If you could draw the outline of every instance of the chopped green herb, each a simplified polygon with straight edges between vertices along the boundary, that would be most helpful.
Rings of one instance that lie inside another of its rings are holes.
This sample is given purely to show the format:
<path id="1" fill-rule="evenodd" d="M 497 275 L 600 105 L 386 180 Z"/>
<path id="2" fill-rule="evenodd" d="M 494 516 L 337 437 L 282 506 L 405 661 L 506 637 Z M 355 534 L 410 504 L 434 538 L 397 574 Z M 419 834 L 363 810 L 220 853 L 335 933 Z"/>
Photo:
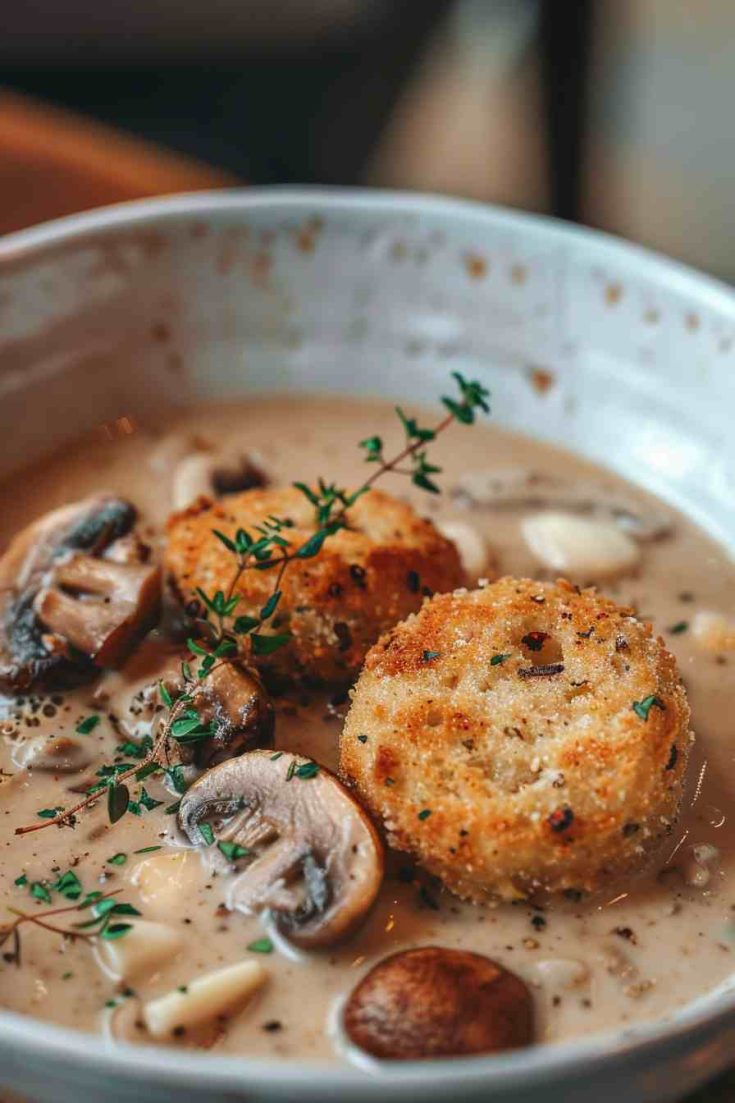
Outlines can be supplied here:
<path id="1" fill-rule="evenodd" d="M 368 736 L 364 734 L 361 734 L 357 736 L 358 743 L 359 742 L 365 744 L 368 740 Z"/>
<path id="2" fill-rule="evenodd" d="M 36 814 L 39 818 L 46 819 L 52 819 L 56 817 L 59 812 L 63 811 L 63 807 L 57 807 L 55 808 L 47 808 L 39 810 Z"/>
<path id="3" fill-rule="evenodd" d="M 687 621 L 680 621 L 672 625 L 669 629 L 670 634 L 681 634 L 687 631 L 689 624 Z"/>
<path id="4" fill-rule="evenodd" d="M 206 823 L 202 823 L 198 825 L 200 835 L 208 846 L 213 844 L 214 840 L 214 833 L 210 824 Z"/>
<path id="5" fill-rule="evenodd" d="M 228 860 L 232 861 L 249 856 L 253 853 L 250 849 L 233 842 L 220 841 L 216 844 L 220 851 Z"/>
<path id="6" fill-rule="evenodd" d="M 52 898 L 48 888 L 43 882 L 33 882 L 30 886 L 30 893 L 33 898 L 40 900 L 46 903 L 51 903 Z"/>
<path id="7" fill-rule="evenodd" d="M 188 993 L 188 989 L 189 990 L 187 985 L 179 985 L 181 986 L 177 986 L 177 991 L 180 993 L 184 994 Z"/>
<path id="8" fill-rule="evenodd" d="M 292 759 L 288 767 L 286 775 L 286 781 L 289 782 L 292 778 L 295 772 L 296 768 L 296 760 Z"/>
<path id="9" fill-rule="evenodd" d="M 78 900 L 82 893 L 82 887 L 80 882 L 73 870 L 69 870 L 59 877 L 55 883 L 51 885 L 51 889 L 58 892 L 65 897 L 71 900 Z"/>
<path id="10" fill-rule="evenodd" d="M 83 735 L 89 734 L 97 727 L 100 722 L 100 716 L 95 714 L 84 718 L 78 723 L 75 730 L 78 734 Z"/>
<path id="11" fill-rule="evenodd" d="M 135 855 L 142 854 L 150 853 L 162 849 L 162 845 L 154 845 L 138 849 L 133 852 Z"/>
<path id="12" fill-rule="evenodd" d="M 429 662 L 439 658 L 441 653 L 438 651 L 424 650 L 422 656 L 422 662 Z"/>
<path id="13" fill-rule="evenodd" d="M 107 863 L 117 866 L 121 866 L 125 864 L 128 856 L 125 852 L 119 852 L 107 859 Z"/>
<path id="14" fill-rule="evenodd" d="M 320 767 L 318 763 L 311 761 L 300 764 L 295 770 L 295 776 L 300 779 L 305 780 L 313 778 L 319 773 Z"/>
<path id="15" fill-rule="evenodd" d="M 276 761 L 283 755 L 283 751 L 277 751 L 271 755 L 270 758 L 271 761 Z"/>
<path id="16" fill-rule="evenodd" d="M 66 971 L 61 975 L 61 979 L 63 980 L 67 980 L 73 977 L 73 975 L 74 975 L 72 971 Z"/>
<path id="17" fill-rule="evenodd" d="M 658 696 L 652 694 L 639 701 L 632 702 L 632 709 L 642 720 L 647 721 L 651 708 L 656 707 L 661 710 L 665 710 L 665 705 Z"/>
<path id="18" fill-rule="evenodd" d="M 116 823 L 128 810 L 130 798 L 127 786 L 121 783 L 114 783 L 109 785 L 107 803 L 108 817 L 111 824 Z"/>
<path id="19" fill-rule="evenodd" d="M 250 952 L 266 954 L 272 953 L 274 948 L 272 941 L 269 938 L 265 937 L 253 941 L 246 947 Z"/>
<path id="20" fill-rule="evenodd" d="M 19 887 L 25 886 L 28 882 L 27 875 L 24 873 L 15 879 L 14 884 Z"/>
<path id="21" fill-rule="evenodd" d="M 422 821 L 426 820 L 430 817 L 432 813 L 431 809 L 426 808 L 418 813 L 418 819 Z"/>
<path id="22" fill-rule="evenodd" d="M 496 653 L 491 657 L 490 661 L 490 665 L 493 666 L 499 665 L 503 663 L 512 656 L 512 653 Z"/>
<path id="23" fill-rule="evenodd" d="M 164 814 L 169 815 L 175 814 L 178 812 L 180 805 L 181 801 L 180 799 L 167 806 L 164 810 Z"/>

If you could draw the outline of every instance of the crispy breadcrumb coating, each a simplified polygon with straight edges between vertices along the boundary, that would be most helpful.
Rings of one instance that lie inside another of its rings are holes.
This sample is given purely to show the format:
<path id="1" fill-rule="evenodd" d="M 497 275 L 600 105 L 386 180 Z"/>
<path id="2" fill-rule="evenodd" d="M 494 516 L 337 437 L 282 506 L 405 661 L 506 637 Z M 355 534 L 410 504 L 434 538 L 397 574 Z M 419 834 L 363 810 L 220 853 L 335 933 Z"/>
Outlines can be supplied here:
<path id="1" fill-rule="evenodd" d="M 670 830 L 679 810 L 690 741 L 690 711 L 674 658 L 632 610 L 562 580 L 554 584 L 507 577 L 483 589 L 442 594 L 383 636 L 369 652 L 341 738 L 341 773 L 386 831 L 390 845 L 409 852 L 459 896 L 475 901 L 524 898 L 536 892 L 595 891 L 620 874 L 637 870 Z"/>

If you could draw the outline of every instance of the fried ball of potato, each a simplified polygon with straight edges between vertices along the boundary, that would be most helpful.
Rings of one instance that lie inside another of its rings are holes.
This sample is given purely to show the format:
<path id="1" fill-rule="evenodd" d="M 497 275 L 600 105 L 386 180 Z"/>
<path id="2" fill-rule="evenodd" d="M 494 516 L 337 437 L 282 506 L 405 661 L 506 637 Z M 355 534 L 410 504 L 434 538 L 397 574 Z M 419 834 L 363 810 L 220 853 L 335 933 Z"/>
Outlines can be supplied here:
<path id="1" fill-rule="evenodd" d="M 610 879 L 641 867 L 675 820 L 680 803 L 690 740 L 688 704 L 673 657 L 632 610 L 563 581 L 553 584 L 505 578 L 483 589 L 438 596 L 387 634 L 370 650 L 355 691 L 340 743 L 341 774 L 383 826 L 392 846 L 409 852 L 459 896 L 478 902 L 491 898 L 520 899 L 539 892 L 575 894 L 599 889 Z"/>
<path id="2" fill-rule="evenodd" d="M 290 643 L 257 661 L 291 678 L 341 683 L 355 676 L 368 650 L 382 632 L 418 608 L 427 595 L 459 586 L 464 578 L 455 544 L 440 535 L 431 522 L 419 518 L 409 506 L 378 490 L 370 490 L 349 510 L 348 527 L 327 538 L 317 556 L 291 561 L 280 585 L 282 596 L 269 630 L 278 633 L 291 632 Z M 184 604 L 197 600 L 197 587 L 207 594 L 228 590 L 233 574 L 233 555 L 213 534 L 213 528 L 232 538 L 240 527 L 257 537 L 256 527 L 272 516 L 289 519 L 293 526 L 282 531 L 293 550 L 304 544 L 315 531 L 314 508 L 296 488 L 254 489 L 214 503 L 204 499 L 170 518 L 165 563 L 170 581 Z M 256 616 L 272 592 L 276 571 L 247 570 L 240 578 L 234 591 L 240 598 L 235 614 Z"/>

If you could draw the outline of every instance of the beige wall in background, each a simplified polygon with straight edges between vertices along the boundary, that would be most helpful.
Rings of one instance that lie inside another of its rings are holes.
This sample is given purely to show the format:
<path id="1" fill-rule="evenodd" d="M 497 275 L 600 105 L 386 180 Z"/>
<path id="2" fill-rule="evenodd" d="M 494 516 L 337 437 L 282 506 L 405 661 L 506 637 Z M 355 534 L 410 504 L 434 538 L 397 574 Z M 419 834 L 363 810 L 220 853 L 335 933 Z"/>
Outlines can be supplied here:
<path id="1" fill-rule="evenodd" d="M 367 182 L 374 185 L 447 193 L 536 210 L 548 210 L 548 192 L 537 58 L 533 43 L 538 7 L 534 0 L 460 0 L 411 79 L 373 156 L 367 174 Z"/>
<path id="2" fill-rule="evenodd" d="M 591 100 L 582 216 L 585 221 L 660 250 L 729 280 L 735 279 L 734 191 L 735 183 L 735 0 L 599 0 L 591 79 Z"/>

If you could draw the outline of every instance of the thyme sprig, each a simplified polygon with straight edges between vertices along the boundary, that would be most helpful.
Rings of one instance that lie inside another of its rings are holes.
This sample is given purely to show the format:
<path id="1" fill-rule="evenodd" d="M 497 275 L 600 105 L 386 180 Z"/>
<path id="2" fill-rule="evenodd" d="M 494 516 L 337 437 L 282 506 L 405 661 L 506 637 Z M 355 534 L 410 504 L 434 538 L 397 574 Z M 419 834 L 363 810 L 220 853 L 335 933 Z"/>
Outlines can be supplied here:
<path id="1" fill-rule="evenodd" d="M 197 619 L 198 633 L 187 640 L 190 657 L 180 665 L 184 691 L 174 698 L 163 684 L 159 686 L 161 698 L 169 712 L 156 738 L 138 763 L 123 762 L 101 767 L 97 775 L 100 779 L 83 799 L 70 808 L 55 809 L 41 822 L 15 829 L 19 836 L 51 826 L 74 826 L 79 813 L 96 803 L 106 791 L 108 818 L 113 824 L 129 811 L 136 815 L 159 804 L 142 789 L 132 798 L 127 782 L 166 773 L 178 792 L 183 792 L 180 775 L 174 775 L 169 764 L 171 740 L 182 745 L 198 743 L 214 735 L 211 723 L 203 723 L 195 707 L 193 691 L 224 663 L 272 654 L 291 640 L 289 631 L 264 631 L 277 626 L 277 614 L 282 595 L 282 581 L 290 562 L 317 557 L 327 539 L 348 525 L 348 511 L 388 472 L 408 476 L 414 486 L 430 493 L 440 493 L 435 479 L 442 469 L 428 459 L 428 446 L 454 422 L 472 426 L 479 411 L 489 413 L 489 392 L 477 381 L 468 381 L 458 372 L 452 372 L 458 393 L 441 398 L 447 413 L 434 427 L 425 427 L 397 406 L 396 412 L 405 436 L 403 446 L 389 459 L 385 457 L 383 439 L 374 434 L 360 442 L 366 462 L 376 467 L 357 489 L 351 492 L 321 478 L 314 487 L 300 481 L 293 484 L 313 507 L 316 530 L 297 548 L 289 537 L 294 521 L 272 515 L 249 531 L 239 527 L 233 537 L 215 528 L 211 534 L 233 555 L 233 573 L 227 589 L 208 594 L 199 587 L 196 592 L 204 614 Z M 269 596 L 256 615 L 237 613 L 241 598 L 235 591 L 244 573 L 251 571 L 274 571 L 274 582 Z M 165 810 L 175 810 L 178 801 Z"/>
<path id="2" fill-rule="evenodd" d="M 40 912 L 30 913 L 14 907 L 7 909 L 17 918 L 0 928 L 0 948 L 11 942 L 13 948 L 4 954 L 6 962 L 20 966 L 22 953 L 21 930 L 24 924 L 30 924 L 59 935 L 71 941 L 81 940 L 90 942 L 98 939 L 115 940 L 128 932 L 132 924 L 118 921 L 118 916 L 136 916 L 141 914 L 132 905 L 121 903 L 115 899 L 122 890 L 118 889 L 104 894 L 100 892 L 89 893 L 83 900 L 66 906 L 49 908 Z M 85 912 L 90 909 L 93 913 L 92 919 L 69 926 L 61 926 L 51 920 L 59 916 Z"/>

